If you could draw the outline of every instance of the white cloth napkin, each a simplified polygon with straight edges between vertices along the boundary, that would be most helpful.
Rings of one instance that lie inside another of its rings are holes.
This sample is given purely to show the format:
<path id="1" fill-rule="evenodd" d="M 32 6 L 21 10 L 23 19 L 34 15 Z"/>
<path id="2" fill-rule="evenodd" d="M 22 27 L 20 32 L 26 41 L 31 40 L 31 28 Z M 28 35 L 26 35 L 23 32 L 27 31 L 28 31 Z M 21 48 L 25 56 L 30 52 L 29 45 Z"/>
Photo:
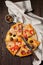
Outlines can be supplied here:
<path id="1" fill-rule="evenodd" d="M 41 21 L 40 20 L 35 19 L 24 14 L 24 10 L 25 10 L 22 5 L 20 6 L 19 4 L 22 2 L 18 2 L 18 4 L 17 3 L 14 4 L 13 2 L 10 1 L 5 1 L 6 6 L 8 7 L 8 12 L 9 12 L 9 14 L 12 14 L 18 16 L 16 17 L 16 20 L 14 19 L 14 22 L 17 22 L 17 18 L 20 18 L 18 20 L 24 23 L 24 24 L 28 24 L 29 23 L 33 25 L 33 27 L 36 29 L 37 32 L 38 38 L 41 43 L 39 47 L 40 50 L 42 50 L 42 41 L 41 41 L 42 37 L 40 33 L 40 31 L 39 28 L 36 25 L 38 24 L 41 24 Z M 41 53 L 39 52 L 39 50 L 36 50 L 35 53 L 36 53 L 36 55 L 39 57 L 39 61 L 37 61 L 35 60 L 33 61 L 33 65 L 36 65 L 36 64 L 39 65 L 41 63 Z M 31 8 L 31 3 L 30 0 L 29 0 L 29 3 L 28 4 L 30 5 L 30 7 L 28 8 L 29 10 L 28 11 L 31 11 L 33 9 Z M 24 20 L 23 20 L 23 17 L 24 17 Z M 27 2 L 27 1 L 24 1 Z M 20 9 L 20 8 L 22 8 Z M 18 5 L 19 5 L 19 6 Z M 30 9 L 29 8 L 30 8 Z M 15 17 L 14 17 L 15 18 Z"/>

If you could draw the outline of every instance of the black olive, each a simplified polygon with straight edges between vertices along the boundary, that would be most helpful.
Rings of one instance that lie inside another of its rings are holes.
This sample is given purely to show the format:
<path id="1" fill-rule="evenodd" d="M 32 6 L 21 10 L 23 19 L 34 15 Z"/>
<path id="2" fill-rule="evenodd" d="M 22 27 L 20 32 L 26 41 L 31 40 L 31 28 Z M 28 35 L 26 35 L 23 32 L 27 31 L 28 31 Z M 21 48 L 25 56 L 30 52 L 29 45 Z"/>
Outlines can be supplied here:
<path id="1" fill-rule="evenodd" d="M 14 33 L 13 37 L 17 36 L 15 35 Z"/>
<path id="2" fill-rule="evenodd" d="M 30 43 L 33 43 L 33 40 L 30 40 Z"/>
<path id="3" fill-rule="evenodd" d="M 12 33 L 8 33 L 10 34 L 11 37 L 12 35 Z"/>
<path id="4" fill-rule="evenodd" d="M 10 40 L 13 41 L 13 38 L 11 36 Z"/>

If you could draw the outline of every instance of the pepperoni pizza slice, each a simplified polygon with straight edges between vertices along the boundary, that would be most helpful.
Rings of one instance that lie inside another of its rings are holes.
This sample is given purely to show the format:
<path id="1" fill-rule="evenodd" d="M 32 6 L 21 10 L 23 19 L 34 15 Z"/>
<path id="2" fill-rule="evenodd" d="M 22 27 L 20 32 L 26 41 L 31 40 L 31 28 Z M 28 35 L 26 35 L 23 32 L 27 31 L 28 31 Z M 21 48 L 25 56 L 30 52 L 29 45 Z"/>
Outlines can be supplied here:
<path id="1" fill-rule="evenodd" d="M 31 24 L 26 24 L 28 25 L 24 25 L 23 30 L 23 36 L 27 41 L 28 37 L 30 37 L 36 34 L 36 32 L 32 26 Z"/>
<path id="2" fill-rule="evenodd" d="M 17 56 L 22 57 L 27 56 L 31 54 L 31 50 L 25 45 L 23 45 L 18 52 L 19 53 L 16 53 Z"/>

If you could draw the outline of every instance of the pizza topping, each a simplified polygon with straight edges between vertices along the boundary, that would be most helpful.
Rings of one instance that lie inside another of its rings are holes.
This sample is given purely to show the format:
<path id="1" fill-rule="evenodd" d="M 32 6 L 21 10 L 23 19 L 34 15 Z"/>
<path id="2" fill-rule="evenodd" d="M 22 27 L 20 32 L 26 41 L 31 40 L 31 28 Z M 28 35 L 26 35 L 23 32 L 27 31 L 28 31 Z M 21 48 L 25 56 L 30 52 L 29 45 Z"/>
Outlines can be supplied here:
<path id="1" fill-rule="evenodd" d="M 14 50 L 18 50 L 19 48 L 19 46 L 17 45 L 13 46 L 15 47 L 9 48 L 14 51 Z"/>
<path id="2" fill-rule="evenodd" d="M 19 47 L 20 46 L 16 45 L 14 47 L 15 50 L 19 49 Z"/>
<path id="3" fill-rule="evenodd" d="M 13 38 L 11 36 L 10 40 L 13 41 Z"/>
<path id="4" fill-rule="evenodd" d="M 33 43 L 33 40 L 30 40 L 30 43 Z"/>
<path id="5" fill-rule="evenodd" d="M 22 46 L 25 48 L 26 48 L 26 45 Z"/>
<path id="6" fill-rule="evenodd" d="M 26 39 L 27 38 L 27 34 L 23 33 L 23 35 Z"/>
<path id="7" fill-rule="evenodd" d="M 18 44 L 22 44 L 22 41 L 18 41 Z"/>
<path id="8" fill-rule="evenodd" d="M 17 30 L 17 28 L 18 27 L 14 26 L 14 30 Z"/>
<path id="9" fill-rule="evenodd" d="M 25 32 L 29 32 L 29 30 L 25 30 L 24 32 L 27 33 Z"/>
<path id="10" fill-rule="evenodd" d="M 18 42 L 18 39 L 16 39 L 16 42 Z"/>
<path id="11" fill-rule="evenodd" d="M 15 35 L 14 33 L 13 37 L 17 36 Z"/>
<path id="12" fill-rule="evenodd" d="M 8 46 L 11 47 L 11 45 Z"/>
<path id="13" fill-rule="evenodd" d="M 34 33 L 33 30 L 28 31 L 31 33 L 29 34 L 33 34 Z"/>
<path id="14" fill-rule="evenodd" d="M 10 36 L 12 36 L 12 33 L 9 33 Z"/>
<path id="15" fill-rule="evenodd" d="M 29 51 L 28 49 L 27 54 L 31 53 L 30 49 Z"/>
<path id="16" fill-rule="evenodd" d="M 22 55 L 25 55 L 26 53 L 23 49 L 21 52 Z"/>
<path id="17" fill-rule="evenodd" d="M 27 42 L 28 38 L 27 33 L 26 35 L 24 32 L 23 36 L 26 40 Z"/>

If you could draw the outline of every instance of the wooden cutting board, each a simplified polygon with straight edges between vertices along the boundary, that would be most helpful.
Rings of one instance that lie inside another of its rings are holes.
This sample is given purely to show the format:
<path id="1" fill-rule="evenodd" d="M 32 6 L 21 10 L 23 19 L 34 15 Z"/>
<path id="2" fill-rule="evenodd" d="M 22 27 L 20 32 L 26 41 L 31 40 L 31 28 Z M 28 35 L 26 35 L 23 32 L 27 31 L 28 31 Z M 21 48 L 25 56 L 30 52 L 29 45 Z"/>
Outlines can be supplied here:
<path id="1" fill-rule="evenodd" d="M 1 61 L 0 65 L 32 65 L 33 59 L 32 55 L 27 57 L 22 58 L 14 56 L 12 56 L 8 50 L 6 48 L 5 41 L 4 41 L 6 34 L 10 27 L 10 26 L 14 24 L 15 23 L 8 24 L 5 20 L 5 15 L 9 14 L 8 13 L 7 7 L 6 6 L 4 2 L 1 3 L 1 7 L 0 14 L 1 12 L 0 16 L 1 20 L 0 18 L 0 38 L 1 36 L 0 41 L 0 55 L 1 53 L 0 58 L 1 56 L 0 61 Z"/>

